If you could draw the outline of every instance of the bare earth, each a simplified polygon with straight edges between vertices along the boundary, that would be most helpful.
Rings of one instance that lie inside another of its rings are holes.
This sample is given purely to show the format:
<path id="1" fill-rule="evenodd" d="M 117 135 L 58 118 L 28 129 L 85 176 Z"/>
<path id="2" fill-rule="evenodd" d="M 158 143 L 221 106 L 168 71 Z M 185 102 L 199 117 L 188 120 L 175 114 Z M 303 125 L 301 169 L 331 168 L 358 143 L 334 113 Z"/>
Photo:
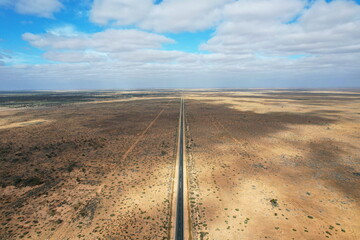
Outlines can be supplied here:
<path id="1" fill-rule="evenodd" d="M 6 95 L 0 102 L 0 239 L 169 239 L 172 224 L 171 218 L 179 116 L 180 96 L 184 95 L 185 103 L 186 135 L 186 159 L 188 166 L 190 221 L 192 239 L 238 240 L 247 239 L 360 239 L 360 91 L 223 90 L 212 91 L 195 90 L 183 92 L 163 91 L 79 93 L 75 92 L 37 93 L 28 93 L 27 97 Z M 59 105 L 56 101 L 66 101 Z"/>
<path id="2" fill-rule="evenodd" d="M 0 143 L 1 182 L 0 211 L 0 239 L 156 239 L 166 239 L 169 234 L 170 205 L 173 183 L 173 169 L 176 152 L 176 140 L 178 121 L 178 111 L 180 102 L 178 98 L 158 98 L 123 102 L 79 104 L 55 107 L 1 110 Z"/>
<path id="3" fill-rule="evenodd" d="M 253 92 L 207 92 L 188 95 L 186 107 L 188 131 L 188 159 L 190 167 L 190 198 L 192 218 L 193 239 L 360 239 L 360 94 L 351 92 L 298 92 L 276 91 L 255 91 Z"/>

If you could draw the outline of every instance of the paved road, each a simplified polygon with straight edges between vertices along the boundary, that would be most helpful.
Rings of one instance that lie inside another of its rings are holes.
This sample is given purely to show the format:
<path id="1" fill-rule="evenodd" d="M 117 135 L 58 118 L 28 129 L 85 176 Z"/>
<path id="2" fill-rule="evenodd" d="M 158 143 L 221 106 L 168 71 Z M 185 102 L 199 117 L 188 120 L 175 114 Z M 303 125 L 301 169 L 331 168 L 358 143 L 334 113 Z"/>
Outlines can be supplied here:
<path id="1" fill-rule="evenodd" d="M 176 226 L 175 239 L 178 240 L 183 240 L 184 238 L 184 192 L 183 187 L 184 183 L 183 174 L 183 147 L 184 139 L 183 135 L 184 123 L 184 102 L 182 98 L 181 100 L 180 116 L 179 147 L 179 172 L 178 189 L 177 193 L 178 193 L 177 199 L 176 218 Z"/>

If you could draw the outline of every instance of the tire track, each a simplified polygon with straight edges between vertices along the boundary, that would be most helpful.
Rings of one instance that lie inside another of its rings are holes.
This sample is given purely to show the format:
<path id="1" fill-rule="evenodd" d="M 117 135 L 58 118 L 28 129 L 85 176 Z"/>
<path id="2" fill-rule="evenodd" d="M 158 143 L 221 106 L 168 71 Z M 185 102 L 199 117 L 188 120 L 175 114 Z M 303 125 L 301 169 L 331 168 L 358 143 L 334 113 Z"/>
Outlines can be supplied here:
<path id="1" fill-rule="evenodd" d="M 128 149 L 124 154 L 121 159 L 121 161 L 124 161 L 138 144 L 144 137 L 145 135 L 149 130 L 155 123 L 168 106 L 172 101 L 171 99 L 165 106 L 157 115 L 148 125 L 144 131 L 139 135 L 135 141 Z M 98 193 L 101 193 L 102 189 L 105 184 L 101 184 L 101 185 L 99 188 Z M 109 174 L 107 175 L 111 175 L 115 170 Z"/>
<path id="2" fill-rule="evenodd" d="M 69 233 L 72 232 L 72 229 L 75 228 L 73 225 L 68 224 L 80 213 L 77 211 L 72 214 L 72 215 L 65 219 L 63 224 L 52 234 L 46 239 L 52 239 L 56 240 L 61 239 L 67 239 Z M 149 130 L 156 122 L 169 105 L 173 100 L 172 98 L 161 110 L 156 116 L 141 133 L 136 139 L 134 143 L 130 146 L 121 158 L 121 161 L 124 161 L 129 155 L 137 145 L 144 137 L 145 135 Z M 97 195 L 101 193 L 105 185 L 106 186 L 111 180 L 111 176 L 115 173 L 116 169 L 114 169 L 114 170 L 107 174 L 105 179 L 100 185 L 98 190 L 96 191 Z M 101 212 L 100 215 L 102 214 Z"/>

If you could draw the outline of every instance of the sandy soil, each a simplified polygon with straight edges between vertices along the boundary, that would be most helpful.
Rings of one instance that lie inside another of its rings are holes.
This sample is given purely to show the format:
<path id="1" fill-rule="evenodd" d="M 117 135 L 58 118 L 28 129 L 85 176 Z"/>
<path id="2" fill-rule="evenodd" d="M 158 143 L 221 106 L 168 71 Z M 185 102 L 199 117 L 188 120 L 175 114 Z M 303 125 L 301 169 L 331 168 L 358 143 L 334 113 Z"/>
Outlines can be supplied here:
<path id="1" fill-rule="evenodd" d="M 188 161 L 189 161 L 191 215 L 194 239 L 360 239 L 360 92 L 308 92 L 262 91 L 242 92 L 230 91 L 228 92 L 201 92 L 188 94 L 186 104 Z"/>
<path id="2" fill-rule="evenodd" d="M 360 239 L 360 92 L 349 91 L 227 90 L 208 91 L 197 90 L 184 93 L 185 99 L 188 174 L 189 178 L 189 201 L 193 239 Z M 10 109 L 0 106 L 0 239 L 168 239 L 170 235 L 171 202 L 176 152 L 180 98 L 178 93 L 151 92 L 151 96 L 140 93 L 131 98 L 102 100 L 85 103 Z"/>
<path id="3" fill-rule="evenodd" d="M 173 169 L 176 155 L 176 140 L 178 120 L 179 99 L 159 98 L 121 102 L 82 104 L 55 107 L 1 110 L 0 143 L 0 178 L 2 187 L 0 191 L 0 239 L 166 239 L 169 235 Z"/>
<path id="4" fill-rule="evenodd" d="M 11 123 L 7 124 L 5 123 L 4 125 L 0 125 L 0 130 L 3 129 L 13 128 L 20 127 L 25 127 L 31 125 L 36 125 L 43 124 L 49 122 L 49 120 L 41 119 L 36 119 L 34 120 L 22 122 Z"/>

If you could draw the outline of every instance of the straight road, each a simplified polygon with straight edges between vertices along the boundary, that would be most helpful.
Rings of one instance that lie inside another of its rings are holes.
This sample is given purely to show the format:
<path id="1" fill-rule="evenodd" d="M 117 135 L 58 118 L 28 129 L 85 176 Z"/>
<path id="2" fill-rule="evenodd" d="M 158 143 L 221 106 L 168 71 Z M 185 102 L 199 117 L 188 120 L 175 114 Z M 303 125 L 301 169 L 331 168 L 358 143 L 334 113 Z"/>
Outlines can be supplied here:
<path id="1" fill-rule="evenodd" d="M 183 161 L 183 155 L 184 149 L 183 151 L 184 141 L 183 131 L 184 127 L 184 101 L 181 97 L 180 118 L 179 143 L 178 150 L 179 148 L 178 154 L 179 152 L 179 169 L 178 180 L 177 199 L 176 214 L 175 239 L 178 240 L 183 240 L 184 238 L 184 177 L 183 170 L 184 166 Z"/>

